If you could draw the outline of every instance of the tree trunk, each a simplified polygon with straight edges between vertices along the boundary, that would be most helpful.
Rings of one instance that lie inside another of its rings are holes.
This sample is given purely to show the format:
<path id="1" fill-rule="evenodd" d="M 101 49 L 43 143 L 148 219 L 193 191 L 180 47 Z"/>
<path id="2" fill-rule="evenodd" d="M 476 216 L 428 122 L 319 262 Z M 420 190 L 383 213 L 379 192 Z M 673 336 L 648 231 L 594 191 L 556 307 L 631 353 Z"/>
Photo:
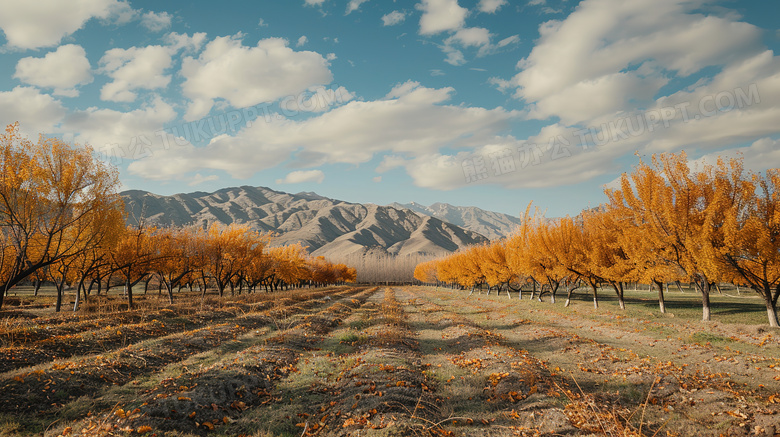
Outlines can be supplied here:
<path id="1" fill-rule="evenodd" d="M 594 308 L 597 309 L 598 309 L 599 305 L 598 304 L 598 297 L 597 292 L 598 294 L 598 289 L 597 284 L 593 283 L 591 285 L 593 293 L 593 300 Z"/>
<path id="2" fill-rule="evenodd" d="M 615 283 L 613 281 L 612 285 L 616 293 L 618 298 L 619 304 L 621 310 L 625 310 L 624 291 L 623 283 L 619 282 Z"/>
<path id="3" fill-rule="evenodd" d="M 132 286 L 129 276 L 128 276 L 126 280 L 126 286 L 125 284 L 128 301 L 128 310 L 132 310 L 134 305 L 133 301 Z"/>
<path id="4" fill-rule="evenodd" d="M 34 296 L 38 296 L 39 291 L 41 287 L 42 281 L 43 280 L 37 279 L 34 282 Z"/>
<path id="5" fill-rule="evenodd" d="M 173 284 L 171 284 L 167 281 L 165 281 L 165 287 L 167 291 L 169 299 L 169 304 L 173 305 Z M 161 286 L 164 281 L 163 282 L 161 278 L 160 282 Z"/>
<path id="6" fill-rule="evenodd" d="M 659 308 L 661 313 L 666 313 L 664 294 L 663 285 L 660 281 L 653 281 L 658 288 L 658 294 Z"/>
<path id="7" fill-rule="evenodd" d="M 706 276 L 702 273 L 700 273 L 696 282 L 697 286 L 702 296 L 702 321 L 711 321 L 710 294 L 710 284 Z"/>
<path id="8" fill-rule="evenodd" d="M 76 297 L 74 302 L 73 311 L 73 312 L 77 312 L 80 302 L 80 297 L 81 289 L 84 288 L 84 282 L 83 278 L 81 279 L 80 279 L 76 289 Z M 86 288 L 84 291 L 86 297 Z"/>
<path id="9" fill-rule="evenodd" d="M 62 304 L 63 293 L 63 289 L 65 284 L 65 280 L 63 276 L 63 280 L 56 284 L 57 294 L 57 298 L 56 303 L 55 312 L 60 312 Z"/>
<path id="10" fill-rule="evenodd" d="M 778 316 L 776 306 L 772 303 L 770 299 L 765 299 L 765 301 L 767 312 L 769 325 L 772 327 L 776 327 L 780 326 L 778 323 Z"/>
<path id="11" fill-rule="evenodd" d="M 105 288 L 106 295 L 108 295 L 110 291 L 111 287 L 111 281 L 113 274 L 114 273 L 109 273 L 106 280 L 106 290 Z"/>

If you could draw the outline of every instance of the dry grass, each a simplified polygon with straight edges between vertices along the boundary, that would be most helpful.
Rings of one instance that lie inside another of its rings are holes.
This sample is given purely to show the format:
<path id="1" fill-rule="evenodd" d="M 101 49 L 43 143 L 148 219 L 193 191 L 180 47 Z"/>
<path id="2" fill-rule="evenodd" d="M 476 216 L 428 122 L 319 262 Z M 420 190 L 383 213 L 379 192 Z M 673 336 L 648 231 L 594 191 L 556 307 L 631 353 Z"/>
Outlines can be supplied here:
<path id="1" fill-rule="evenodd" d="M 477 295 L 465 300 L 455 293 L 419 288 L 387 287 L 380 289 L 326 289 L 271 295 L 248 295 L 204 301 L 204 311 L 180 299 L 175 306 L 146 306 L 130 312 L 48 315 L 37 319 L 47 330 L 18 317 L 0 328 L 0 338 L 17 348 L 51 344 L 65 345 L 70 337 L 86 344 L 103 332 L 106 350 L 20 368 L 0 375 L 0 435 L 58 434 L 113 435 L 186 435 L 323 436 L 330 435 L 391 436 L 411 435 L 506 436 L 601 435 L 631 437 L 662 435 L 715 436 L 745 429 L 757 437 L 766 437 L 780 411 L 780 397 L 773 376 L 780 375 L 780 360 L 741 351 L 745 347 L 774 351 L 767 337 L 728 335 L 720 325 L 706 334 L 680 333 L 680 340 L 669 337 L 666 319 L 630 319 L 611 312 L 578 314 L 574 307 L 559 312 L 548 304 Z M 176 331 L 146 338 L 108 335 L 134 326 L 140 332 L 159 322 Z M 736 381 L 737 371 L 752 372 L 753 381 Z M 731 369 L 732 376 L 718 369 Z"/>

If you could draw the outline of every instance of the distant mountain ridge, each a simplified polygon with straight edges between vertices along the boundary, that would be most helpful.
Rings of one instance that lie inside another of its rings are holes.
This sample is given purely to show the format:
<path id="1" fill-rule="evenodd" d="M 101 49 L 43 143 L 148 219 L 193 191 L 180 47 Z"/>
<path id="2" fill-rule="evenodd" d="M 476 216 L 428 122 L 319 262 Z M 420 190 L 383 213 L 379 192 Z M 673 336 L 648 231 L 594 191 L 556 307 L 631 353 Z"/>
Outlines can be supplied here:
<path id="1" fill-rule="evenodd" d="M 131 225 L 141 221 L 162 226 L 207 226 L 215 222 L 245 224 L 259 231 L 271 231 L 277 233 L 274 244 L 289 244 L 299 242 L 307 246 L 313 254 L 339 258 L 369 252 L 396 255 L 438 255 L 454 251 L 464 246 L 483 243 L 487 240 L 484 236 L 429 215 L 419 214 L 408 208 L 352 203 L 325 197 L 310 192 L 291 194 L 262 187 L 243 186 L 223 189 L 212 193 L 196 192 L 163 196 L 139 190 L 121 192 Z"/>
<path id="2" fill-rule="evenodd" d="M 510 235 L 522 222 L 520 218 L 506 214 L 485 210 L 475 207 L 467 207 L 455 206 L 445 203 L 437 203 L 427 206 L 412 202 L 407 204 L 393 203 L 388 206 L 400 209 L 408 209 L 420 214 L 427 215 L 480 234 L 491 240 L 499 239 Z"/>

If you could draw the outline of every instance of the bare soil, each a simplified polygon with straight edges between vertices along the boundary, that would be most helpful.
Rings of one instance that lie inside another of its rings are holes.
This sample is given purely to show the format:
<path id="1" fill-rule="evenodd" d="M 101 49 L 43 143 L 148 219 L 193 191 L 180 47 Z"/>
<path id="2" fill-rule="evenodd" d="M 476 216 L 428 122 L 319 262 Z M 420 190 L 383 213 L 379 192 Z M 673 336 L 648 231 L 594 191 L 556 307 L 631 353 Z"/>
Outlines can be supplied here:
<path id="1" fill-rule="evenodd" d="M 0 435 L 315 436 L 404 436 L 408 435 L 521 436 L 599 435 L 620 436 L 780 436 L 780 332 L 766 328 L 710 322 L 681 323 L 671 318 L 639 319 L 609 310 L 593 313 L 551 304 L 423 287 L 336 287 L 258 301 L 254 296 L 235 300 L 228 306 L 200 312 L 180 307 L 151 311 L 7 319 L 0 332 Z"/>

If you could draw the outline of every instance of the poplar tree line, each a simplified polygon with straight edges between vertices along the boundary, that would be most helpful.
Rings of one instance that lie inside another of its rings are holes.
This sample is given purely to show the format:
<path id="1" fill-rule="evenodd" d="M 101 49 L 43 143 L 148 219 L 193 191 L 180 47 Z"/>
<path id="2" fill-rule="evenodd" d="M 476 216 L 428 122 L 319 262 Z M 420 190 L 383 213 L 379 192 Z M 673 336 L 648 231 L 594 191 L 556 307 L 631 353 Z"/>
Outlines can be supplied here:
<path id="1" fill-rule="evenodd" d="M 97 158 L 90 147 L 73 146 L 59 139 L 40 136 L 36 144 L 20 134 L 19 124 L 8 125 L 0 140 L 0 309 L 9 290 L 23 281 L 32 281 L 37 292 L 42 282 L 51 280 L 57 288 L 56 312 L 61 310 L 64 286 L 70 285 L 76 288 L 75 312 L 82 300 L 119 282 L 124 286 L 129 308 L 133 308 L 133 286 L 143 281 L 147 286 L 154 277 L 173 303 L 174 290 L 197 287 L 205 294 L 210 286 L 222 297 L 228 288 L 231 293 L 252 292 L 259 286 L 268 291 L 303 285 L 321 285 L 355 281 L 356 270 L 343 264 L 334 264 L 321 257 L 312 258 L 301 244 L 271 247 L 271 235 L 258 233 L 246 226 L 214 224 L 208 228 L 162 228 L 125 226 L 125 208 L 118 191 L 120 186 L 117 169 Z"/>
<path id="2" fill-rule="evenodd" d="M 592 292 L 594 305 L 598 308 L 598 289 L 606 285 L 614 290 L 621 308 L 625 308 L 623 293 L 626 282 L 654 284 L 657 289 L 660 310 L 665 313 L 664 284 L 684 281 L 693 283 L 701 296 L 703 320 L 710 320 L 710 290 L 713 284 L 725 282 L 753 289 L 764 301 L 770 326 L 778 326 L 777 303 L 780 292 L 780 168 L 758 173 L 744 170 L 743 158 L 719 159 L 713 164 L 699 163 L 693 170 L 683 152 L 653 155 L 649 163 L 640 161 L 631 173 L 623 173 L 618 188 L 605 188 L 608 203 L 577 216 L 550 220 L 528 207 L 518 230 L 509 238 L 466 249 L 443 258 L 419 264 L 415 269 L 415 279 L 425 283 L 447 283 L 466 288 L 488 285 L 489 289 L 518 291 L 523 284 L 530 283 L 541 294 L 549 294 L 554 303 L 557 292 L 566 291 L 566 306 L 579 284 L 586 284 Z"/>

